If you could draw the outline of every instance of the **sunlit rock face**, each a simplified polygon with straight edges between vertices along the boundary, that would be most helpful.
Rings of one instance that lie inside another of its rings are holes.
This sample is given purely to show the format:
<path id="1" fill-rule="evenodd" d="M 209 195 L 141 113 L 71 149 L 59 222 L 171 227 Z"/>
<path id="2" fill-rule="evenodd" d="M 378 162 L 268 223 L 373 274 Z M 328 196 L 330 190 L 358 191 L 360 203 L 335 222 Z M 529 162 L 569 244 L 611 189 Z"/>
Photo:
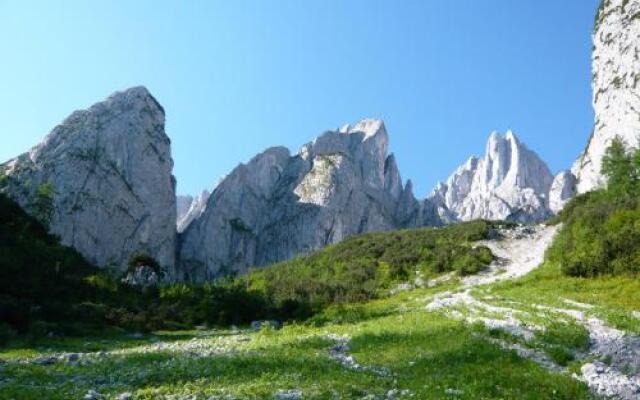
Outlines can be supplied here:
<path id="1" fill-rule="evenodd" d="M 569 171 L 562 171 L 555 177 L 549 192 L 549 208 L 553 213 L 557 213 L 561 211 L 569 200 L 575 196 L 576 190 L 576 177 Z"/>
<path id="2" fill-rule="evenodd" d="M 210 191 L 204 190 L 201 194 L 194 198 L 190 196 L 187 196 L 190 200 L 185 208 L 181 209 L 178 207 L 177 232 L 179 233 L 183 232 L 191 222 L 199 217 L 203 214 L 210 195 Z M 180 201 L 180 195 L 177 200 Z"/>
<path id="3" fill-rule="evenodd" d="M 176 217 L 175 183 L 172 173 L 173 162 L 170 151 L 170 141 L 164 131 L 165 111 L 144 87 L 136 87 L 115 94 L 85 110 L 74 112 L 51 132 L 43 141 L 28 152 L 4 164 L 0 168 L 6 176 L 1 190 L 11 196 L 29 212 L 34 212 L 34 203 L 39 188 L 49 184 L 52 189 L 52 213 L 49 227 L 52 233 L 59 235 L 63 243 L 73 247 L 95 265 L 121 272 L 126 270 L 129 258 L 134 254 L 144 253 L 156 259 L 165 270 L 169 279 L 175 279 Z"/>
<path id="4" fill-rule="evenodd" d="M 203 281 L 228 272 L 245 272 L 249 267 L 265 265 L 311 251 L 358 233 L 395 229 L 400 227 L 422 225 L 423 216 L 422 205 L 413 196 L 410 183 L 404 187 L 393 155 L 388 155 L 388 135 L 381 120 L 367 119 L 334 131 L 325 132 L 294 155 L 282 147 L 271 148 L 256 156 L 246 164 L 241 164 L 222 180 L 208 199 L 204 212 L 186 227 L 180 238 L 179 259 L 187 280 Z"/>
<path id="5" fill-rule="evenodd" d="M 500 220 L 512 220 L 526 222 L 543 220 L 551 215 L 547 201 L 547 197 L 553 178 L 546 164 L 533 152 L 520 142 L 510 130 L 504 136 L 493 132 L 487 142 L 485 156 L 481 158 L 471 157 L 450 176 L 445 183 L 439 183 L 429 197 L 441 220 L 446 222 L 467 221 L 477 219 Z"/>
<path id="6" fill-rule="evenodd" d="M 193 196 L 189 195 L 177 195 L 176 198 L 177 221 L 177 225 L 179 225 L 179 221 L 185 217 L 191 207 L 194 200 Z"/>
<path id="7" fill-rule="evenodd" d="M 604 0 L 598 11 L 593 37 L 592 72 L 593 105 L 595 113 L 595 126 L 586 148 L 583 153 L 573 165 L 572 170 L 577 179 L 577 192 L 582 193 L 602 186 L 605 182 L 601 173 L 602 157 L 615 136 L 620 136 L 629 147 L 637 147 L 640 133 L 640 0 Z"/>

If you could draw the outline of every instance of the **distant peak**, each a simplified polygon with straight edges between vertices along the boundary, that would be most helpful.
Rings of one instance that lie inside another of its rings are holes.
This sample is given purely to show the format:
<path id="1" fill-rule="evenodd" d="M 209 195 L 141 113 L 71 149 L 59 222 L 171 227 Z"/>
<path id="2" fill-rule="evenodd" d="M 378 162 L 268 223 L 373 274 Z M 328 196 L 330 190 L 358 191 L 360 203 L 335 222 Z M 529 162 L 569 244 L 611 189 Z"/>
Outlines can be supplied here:
<path id="1" fill-rule="evenodd" d="M 493 142 L 512 141 L 516 141 L 514 142 L 519 143 L 519 140 L 515 134 L 511 129 L 509 129 L 503 134 L 502 134 L 495 130 L 490 133 L 487 141 L 490 143 Z"/>
<path id="2" fill-rule="evenodd" d="M 160 111 L 164 116 L 165 111 L 161 104 L 157 100 L 150 92 L 145 86 L 134 86 L 121 91 L 117 91 L 112 94 L 106 99 L 104 103 L 109 104 L 113 103 L 114 104 L 130 102 L 137 100 L 141 100 L 145 101 L 148 100 L 152 102 Z"/>
<path id="3" fill-rule="evenodd" d="M 111 94 L 108 99 L 114 100 L 123 98 L 128 97 L 152 97 L 152 96 L 148 89 L 144 86 L 134 86 L 121 91 L 117 91 Z"/>
<path id="4" fill-rule="evenodd" d="M 374 136 L 379 133 L 384 133 L 386 136 L 386 128 L 383 121 L 381 119 L 365 118 L 354 124 L 353 125 L 347 124 L 340 128 L 338 132 L 346 134 L 359 133 L 363 133 L 364 135 L 363 141 L 370 137 Z"/>
<path id="5" fill-rule="evenodd" d="M 513 140 L 517 141 L 518 140 L 513 131 L 509 129 L 506 133 L 505 135 L 505 139 Z"/>

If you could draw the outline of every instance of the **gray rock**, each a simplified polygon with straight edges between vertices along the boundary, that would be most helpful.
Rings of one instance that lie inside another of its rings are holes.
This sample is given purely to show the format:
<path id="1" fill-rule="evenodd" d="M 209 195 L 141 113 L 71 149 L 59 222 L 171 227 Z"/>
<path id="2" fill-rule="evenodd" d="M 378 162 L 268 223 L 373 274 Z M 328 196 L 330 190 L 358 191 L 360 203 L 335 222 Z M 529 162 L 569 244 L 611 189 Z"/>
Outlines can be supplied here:
<path id="1" fill-rule="evenodd" d="M 86 400 L 99 400 L 105 398 L 101 394 L 94 390 L 90 390 L 84 395 L 83 399 Z"/>
<path id="2" fill-rule="evenodd" d="M 98 266 L 124 272 L 130 257 L 137 253 L 144 253 L 156 259 L 167 272 L 170 279 L 175 277 L 176 213 L 175 181 L 172 175 L 173 162 L 170 152 L 170 141 L 164 131 L 164 110 L 144 87 L 136 87 L 115 94 L 85 110 L 75 111 L 30 151 L 1 165 L 0 172 L 8 177 L 1 191 L 8 194 L 30 213 L 44 219 L 41 208 L 34 207 L 39 189 L 51 188 L 52 212 L 50 216 L 50 231 L 60 237 L 63 244 L 74 247 L 91 262 Z"/>
<path id="3" fill-rule="evenodd" d="M 117 396 L 117 400 L 129 400 L 133 399 L 133 397 L 132 393 L 128 392 L 123 392 L 125 393 L 122 393 Z"/>
<path id="4" fill-rule="evenodd" d="M 450 396 L 462 396 L 464 393 L 464 391 L 457 389 L 447 388 L 444 393 Z"/>
<path id="5" fill-rule="evenodd" d="M 129 270 L 121 280 L 124 283 L 131 286 L 142 287 L 149 287 L 156 286 L 160 280 L 160 276 L 149 266 L 144 265 L 133 268 L 133 270 Z"/>
<path id="6" fill-rule="evenodd" d="M 592 74 L 593 103 L 595 114 L 595 123 L 593 132 L 584 151 L 573 165 L 572 170 L 577 179 L 577 192 L 582 193 L 604 185 L 605 180 L 601 173 L 602 158 L 614 137 L 618 136 L 630 147 L 637 147 L 640 133 L 640 52 L 640 0 L 607 0 L 602 2 L 596 20 L 593 37 Z"/>
<path id="7" fill-rule="evenodd" d="M 56 363 L 57 362 L 57 358 L 52 356 L 51 357 L 47 356 L 43 357 L 40 357 L 32 360 L 31 362 L 34 364 L 43 366 L 52 365 Z"/>
<path id="8" fill-rule="evenodd" d="M 250 325 L 250 329 L 253 331 L 259 331 L 265 328 L 275 329 L 276 330 L 281 329 L 282 325 L 279 321 L 271 320 L 266 320 L 264 321 L 252 321 Z"/>
<path id="9" fill-rule="evenodd" d="M 184 231 L 189 225 L 193 220 L 199 218 L 203 213 L 206 208 L 206 205 L 210 195 L 209 191 L 204 190 L 200 195 L 195 198 L 193 198 L 188 208 L 183 214 L 178 216 L 177 227 L 177 231 L 180 233 Z"/>
<path id="10" fill-rule="evenodd" d="M 409 183 L 404 187 L 393 155 L 388 155 L 388 136 L 382 121 L 369 119 L 336 131 L 329 131 L 307 144 L 294 156 L 282 147 L 271 148 L 256 156 L 246 164 L 241 164 L 220 182 L 207 201 L 203 212 L 188 225 L 180 235 L 179 261 L 187 281 L 204 281 L 229 273 L 245 273 L 249 267 L 266 265 L 312 251 L 359 233 L 395 229 L 407 226 L 421 226 L 425 219 L 424 206 L 414 198 Z"/>
<path id="11" fill-rule="evenodd" d="M 480 159 L 472 157 L 452 174 L 445 183 L 438 184 L 428 199 L 432 204 L 441 220 L 446 222 L 467 221 L 477 219 L 500 220 L 512 220 L 520 222 L 542 221 L 551 215 L 547 202 L 547 197 L 553 178 L 546 164 L 532 151 L 519 141 L 510 130 L 503 136 L 493 133 L 489 136 L 484 157 Z"/>
<path id="12" fill-rule="evenodd" d="M 554 179 L 549 192 L 549 208 L 553 213 L 557 213 L 562 210 L 568 201 L 576 195 L 576 185 L 577 181 L 575 176 L 569 171 L 561 171 Z"/>
<path id="13" fill-rule="evenodd" d="M 194 199 L 193 196 L 187 195 L 177 195 L 176 200 L 177 222 L 181 220 L 185 216 L 189 210 Z"/>
<path id="14" fill-rule="evenodd" d="M 302 399 L 302 391 L 300 390 L 281 390 L 277 392 L 276 392 L 274 396 L 274 400 L 298 400 Z"/>

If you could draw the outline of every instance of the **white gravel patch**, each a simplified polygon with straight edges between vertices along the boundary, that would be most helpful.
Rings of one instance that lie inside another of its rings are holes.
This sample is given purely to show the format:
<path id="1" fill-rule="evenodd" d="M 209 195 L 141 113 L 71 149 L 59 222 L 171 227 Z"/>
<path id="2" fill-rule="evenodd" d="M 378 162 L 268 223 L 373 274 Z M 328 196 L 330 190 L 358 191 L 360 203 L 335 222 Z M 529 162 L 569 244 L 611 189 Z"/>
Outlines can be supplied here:
<path id="1" fill-rule="evenodd" d="M 526 312 L 512 308 L 495 306 L 476 299 L 470 294 L 473 287 L 519 277 L 530 272 L 542 263 L 545 251 L 552 241 L 559 227 L 538 226 L 534 228 L 523 228 L 501 231 L 503 239 L 482 241 L 478 244 L 487 246 L 497 258 L 488 269 L 477 275 L 463 279 L 461 289 L 456 292 L 447 291 L 434 296 L 426 307 L 427 311 L 445 311 L 449 316 L 469 322 L 482 322 L 488 329 L 501 329 L 514 335 L 530 339 L 544 327 L 523 324 L 518 317 L 526 316 Z M 581 373 L 571 375 L 586 383 L 592 391 L 600 395 L 623 400 L 640 400 L 640 338 L 609 326 L 603 321 L 587 314 L 595 306 L 568 299 L 561 299 L 570 308 L 558 308 L 541 305 L 532 305 L 537 310 L 566 315 L 581 324 L 589 332 L 590 347 L 587 353 L 577 355 L 580 359 L 591 360 L 581 367 Z M 525 347 L 517 343 L 510 343 L 501 339 L 485 338 L 491 342 L 505 349 L 516 351 L 519 356 L 532 360 L 546 369 L 555 372 L 566 372 L 566 368 L 559 366 L 542 351 Z M 486 318 L 482 313 L 489 313 L 502 316 L 499 318 Z M 467 312 L 461 312 L 459 308 L 464 308 Z M 640 313 L 632 314 L 640 318 Z"/>
<path id="2" fill-rule="evenodd" d="M 515 229 L 505 229 L 500 231 L 503 237 L 499 240 L 490 240 L 480 241 L 477 245 L 485 246 L 489 248 L 497 259 L 484 271 L 478 274 L 464 278 L 462 283 L 466 287 L 472 287 L 520 277 L 530 272 L 539 266 L 543 262 L 545 249 L 550 245 L 559 227 L 539 225 L 534 227 L 522 227 Z"/>

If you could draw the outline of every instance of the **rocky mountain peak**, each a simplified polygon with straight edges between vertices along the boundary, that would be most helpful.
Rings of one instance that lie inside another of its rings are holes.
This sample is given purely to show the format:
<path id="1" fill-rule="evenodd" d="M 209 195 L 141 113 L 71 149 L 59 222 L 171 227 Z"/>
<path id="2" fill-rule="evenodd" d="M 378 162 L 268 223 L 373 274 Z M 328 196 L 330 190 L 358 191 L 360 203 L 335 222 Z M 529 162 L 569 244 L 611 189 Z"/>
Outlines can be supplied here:
<path id="1" fill-rule="evenodd" d="M 180 237 L 180 260 L 188 280 L 204 280 L 231 271 L 244 272 L 248 267 L 268 264 L 317 249 L 358 233 L 420 225 L 420 205 L 413 196 L 410 183 L 404 187 L 394 156 L 388 154 L 388 137 L 383 121 L 369 119 L 332 131 L 326 131 L 292 157 L 285 148 L 269 149 L 233 170 L 218 186 L 211 195 L 203 213 L 186 227 Z"/>
<path id="2" fill-rule="evenodd" d="M 194 197 L 190 195 L 177 195 L 176 198 L 177 220 L 178 222 L 186 215 L 190 208 L 194 200 Z"/>
<path id="3" fill-rule="evenodd" d="M 352 125 L 348 124 L 343 126 L 339 131 L 340 133 L 349 134 L 362 134 L 364 135 L 362 139 L 363 141 L 373 137 L 380 136 L 384 138 L 384 140 L 388 142 L 388 135 L 383 121 L 379 119 L 366 118 Z"/>
<path id="4" fill-rule="evenodd" d="M 557 213 L 562 210 L 565 205 L 576 193 L 576 178 L 570 171 L 566 170 L 557 174 L 551 186 L 549 194 L 549 208 L 553 213 Z"/>
<path id="5" fill-rule="evenodd" d="M 186 209 L 178 207 L 179 211 L 177 219 L 177 229 L 178 233 L 183 232 L 189 225 L 192 221 L 198 218 L 203 214 L 210 196 L 210 192 L 204 189 L 201 194 L 195 197 L 187 196 L 190 200 L 187 208 Z M 180 195 L 178 198 L 180 204 Z"/>
<path id="6" fill-rule="evenodd" d="M 513 132 L 509 131 L 503 135 L 493 132 L 488 137 L 484 158 L 471 157 L 450 176 L 445 183 L 438 184 L 429 198 L 444 221 L 456 220 L 489 219 L 539 220 L 545 218 L 549 213 L 546 200 L 553 178 L 546 164 L 520 141 Z"/>
<path id="7" fill-rule="evenodd" d="M 90 261 L 99 266 L 124 272 L 130 255 L 144 253 L 155 258 L 167 271 L 169 278 L 175 274 L 176 202 L 172 172 L 173 162 L 170 151 L 170 141 L 164 130 L 164 110 L 145 87 L 135 87 L 112 95 L 87 109 L 74 112 L 47 135 L 43 141 L 28 152 L 2 165 L 8 182 L 1 190 L 9 195 L 28 211 L 35 212 L 32 206 L 39 189 L 46 185 L 51 191 L 52 212 L 49 219 L 50 230 L 61 237 L 63 243 L 74 247 Z"/>

